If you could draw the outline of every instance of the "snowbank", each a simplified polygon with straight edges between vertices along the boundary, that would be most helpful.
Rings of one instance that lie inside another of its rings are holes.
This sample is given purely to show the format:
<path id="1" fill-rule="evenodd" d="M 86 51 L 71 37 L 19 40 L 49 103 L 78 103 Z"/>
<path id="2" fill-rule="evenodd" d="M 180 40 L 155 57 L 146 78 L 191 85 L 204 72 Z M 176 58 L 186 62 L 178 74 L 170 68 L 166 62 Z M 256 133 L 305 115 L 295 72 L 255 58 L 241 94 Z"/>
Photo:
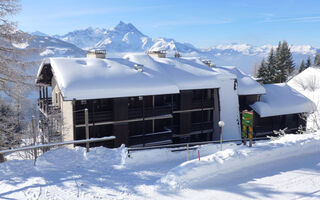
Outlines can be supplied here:
<path id="1" fill-rule="evenodd" d="M 189 187 L 211 179 L 218 175 L 227 174 L 240 169 L 273 162 L 290 157 L 313 153 L 320 151 L 320 133 L 312 133 L 314 134 L 296 135 L 287 135 L 277 140 L 268 142 L 258 142 L 251 148 L 242 145 L 232 149 L 229 148 L 205 157 L 201 158 L 201 161 L 195 160 L 183 163 L 173 169 L 165 176 L 161 178 L 160 183 L 164 184 L 164 187 L 179 188 Z"/>
<path id="2" fill-rule="evenodd" d="M 307 97 L 316 105 L 317 109 L 313 114 L 309 115 L 308 120 L 307 127 L 310 128 L 319 129 L 320 127 L 320 68 L 318 67 L 310 67 L 305 70 L 292 78 L 292 79 L 288 81 L 288 85 Z"/>
<path id="3" fill-rule="evenodd" d="M 123 147 L 115 149 L 109 149 L 101 147 L 92 148 L 88 154 L 83 147 L 72 149 L 60 148 L 46 153 L 40 156 L 35 167 L 32 160 L 13 160 L 0 164 L 0 198 L 14 199 L 149 199 L 245 199 L 259 197 L 270 199 L 276 195 L 275 199 L 284 199 L 293 195 L 286 193 L 280 193 L 275 190 L 269 190 L 256 184 L 251 191 L 239 185 L 239 180 L 246 184 L 247 179 L 240 178 L 249 173 L 243 170 L 251 169 L 250 173 L 258 173 L 264 170 L 264 166 L 274 166 L 278 163 L 285 163 L 289 157 L 297 157 L 301 160 L 317 156 L 320 151 L 320 132 L 311 134 L 295 135 L 287 135 L 277 140 L 257 142 L 252 148 L 232 143 L 223 144 L 224 151 L 220 151 L 220 145 L 204 145 L 191 150 L 189 155 L 190 161 L 186 161 L 186 151 L 170 151 L 173 149 L 160 149 L 132 152 L 127 157 L 127 149 Z M 309 172 L 315 177 L 319 177 L 318 166 L 314 163 Z M 232 187 L 219 183 L 222 179 L 236 187 Z M 201 161 L 197 160 L 197 148 L 201 153 Z M 304 193 L 299 193 L 298 197 L 309 195 Z M 299 190 L 307 190 L 308 184 Z M 297 191 L 296 183 L 291 190 Z M 214 182 L 219 188 L 209 185 Z M 282 174 L 282 169 L 274 169 Z M 253 174 L 254 179 L 261 174 Z M 292 178 L 286 177 L 291 184 Z M 228 198 L 231 191 L 233 198 Z M 269 173 L 265 173 L 261 176 L 271 175 Z M 309 157 L 310 152 L 315 156 Z M 308 190 L 312 196 L 312 190 Z M 318 187 L 314 184 L 313 189 Z M 278 185 L 282 184 L 278 181 Z"/>

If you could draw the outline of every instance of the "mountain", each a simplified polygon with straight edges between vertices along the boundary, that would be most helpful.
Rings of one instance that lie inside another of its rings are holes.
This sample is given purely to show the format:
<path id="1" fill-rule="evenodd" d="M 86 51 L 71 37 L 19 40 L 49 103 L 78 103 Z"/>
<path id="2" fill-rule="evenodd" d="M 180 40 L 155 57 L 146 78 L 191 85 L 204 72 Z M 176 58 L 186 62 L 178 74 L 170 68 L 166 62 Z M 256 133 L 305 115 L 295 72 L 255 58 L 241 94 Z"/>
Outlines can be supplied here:
<path id="1" fill-rule="evenodd" d="M 75 45 L 80 48 L 89 48 L 94 46 L 99 42 L 105 38 L 105 35 L 107 31 L 107 29 L 99 28 L 95 28 L 89 27 L 89 28 L 82 30 L 76 30 L 68 33 L 64 35 L 54 35 L 53 37 L 61 40 Z"/>
<path id="2" fill-rule="evenodd" d="M 54 37 L 67 43 L 70 43 L 83 49 L 98 48 L 107 50 L 109 56 L 121 56 L 126 52 L 144 52 L 148 50 L 166 50 L 171 57 L 176 51 L 180 52 L 183 56 L 196 56 L 205 59 L 210 59 L 218 65 L 233 65 L 239 67 L 245 72 L 251 74 L 254 63 L 261 63 L 262 58 L 266 58 L 271 48 L 276 48 L 276 46 L 268 45 L 258 46 L 254 46 L 247 44 L 236 44 L 218 45 L 204 49 L 198 48 L 188 43 L 177 42 L 176 40 L 167 38 L 152 38 L 139 31 L 133 24 L 120 21 L 120 23 L 114 27 L 109 29 L 103 28 L 92 28 L 92 27 L 82 30 L 76 30 L 63 35 L 55 35 Z M 301 61 L 301 60 L 320 52 L 320 50 L 308 45 L 292 45 L 291 49 L 295 63 L 298 67 Z"/>
<path id="3" fill-rule="evenodd" d="M 35 31 L 35 32 L 30 33 L 30 35 L 37 36 L 50 36 L 44 33 L 39 31 Z"/>

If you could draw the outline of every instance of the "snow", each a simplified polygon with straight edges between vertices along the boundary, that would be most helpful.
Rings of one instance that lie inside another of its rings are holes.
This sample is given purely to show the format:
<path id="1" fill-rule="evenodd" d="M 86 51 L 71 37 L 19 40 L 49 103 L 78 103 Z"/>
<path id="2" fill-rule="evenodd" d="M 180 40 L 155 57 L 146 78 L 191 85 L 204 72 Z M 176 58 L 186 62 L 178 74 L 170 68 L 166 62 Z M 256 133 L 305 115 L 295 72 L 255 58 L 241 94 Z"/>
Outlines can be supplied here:
<path id="1" fill-rule="evenodd" d="M 292 79 L 288 81 L 288 85 L 307 97 L 317 106 L 317 111 L 310 115 L 308 119 L 308 126 L 309 124 L 312 129 L 312 127 L 316 127 L 320 128 L 320 117 L 319 119 L 320 113 L 320 68 L 318 67 L 310 67 L 305 70 L 292 78 Z"/>
<path id="2" fill-rule="evenodd" d="M 113 59 L 77 58 L 50 58 L 50 63 L 54 74 L 60 89 L 63 95 L 64 99 L 68 100 L 77 99 L 90 99 L 107 98 L 133 96 L 137 96 L 163 94 L 170 94 L 179 92 L 178 88 L 165 76 L 154 70 L 145 67 L 143 72 L 140 72 L 134 69 L 134 63 L 128 61 L 124 59 Z"/>
<path id="3" fill-rule="evenodd" d="M 297 91 L 284 83 L 279 84 L 265 84 L 264 86 L 266 90 L 266 94 L 261 95 L 261 100 L 249 106 L 253 109 L 262 117 L 267 117 L 272 116 L 292 114 L 301 113 L 308 113 L 312 112 L 316 110 L 315 104 L 306 97 Z"/>
<path id="4" fill-rule="evenodd" d="M 40 56 L 45 56 L 54 55 L 55 52 L 54 51 L 50 49 L 48 49 L 44 50 L 44 51 L 40 53 Z"/>
<path id="5" fill-rule="evenodd" d="M 13 46 L 20 49 L 24 49 L 28 47 L 29 45 L 29 43 L 28 42 L 24 42 L 22 43 L 12 43 Z"/>
<path id="6" fill-rule="evenodd" d="M 193 89 L 214 88 L 220 87 L 219 79 L 228 77 L 228 75 L 219 73 L 210 69 L 199 61 L 195 62 L 190 60 L 184 59 L 167 58 L 163 59 L 153 59 L 149 56 L 144 54 L 129 54 L 124 57 L 127 59 L 115 58 L 102 59 L 88 58 L 51 58 L 42 63 L 38 72 L 38 78 L 41 73 L 43 65 L 50 63 L 56 80 L 65 100 L 80 99 L 91 99 L 136 96 L 179 93 L 179 90 Z M 142 72 L 135 70 L 134 64 L 144 64 Z M 235 77 L 230 74 L 229 77 Z"/>
<path id="7" fill-rule="evenodd" d="M 265 94 L 266 92 L 265 88 L 251 77 L 243 72 L 241 70 L 234 66 L 224 66 L 220 67 L 216 67 L 219 69 L 222 69 L 227 71 L 237 76 L 238 86 L 238 94 L 241 95 L 250 95 L 261 94 Z"/>
<path id="8" fill-rule="evenodd" d="M 13 160 L 0 164 L 0 198 L 7 199 L 198 199 L 319 199 L 320 195 L 319 189 L 320 185 L 320 160 L 319 156 L 320 148 L 320 132 L 300 135 L 287 135 L 276 140 L 256 142 L 252 148 L 231 143 L 223 144 L 223 150 L 220 152 L 220 145 L 210 145 L 196 146 L 195 150 L 190 150 L 190 160 L 186 161 L 186 151 L 173 151 L 169 149 L 160 149 L 132 152 L 128 156 L 126 148 L 109 149 L 102 147 L 91 148 L 88 154 L 84 148 L 78 147 L 74 149 L 62 148 L 50 151 L 40 156 L 35 167 L 32 160 Z M 197 157 L 198 148 L 201 153 L 200 162 Z"/>

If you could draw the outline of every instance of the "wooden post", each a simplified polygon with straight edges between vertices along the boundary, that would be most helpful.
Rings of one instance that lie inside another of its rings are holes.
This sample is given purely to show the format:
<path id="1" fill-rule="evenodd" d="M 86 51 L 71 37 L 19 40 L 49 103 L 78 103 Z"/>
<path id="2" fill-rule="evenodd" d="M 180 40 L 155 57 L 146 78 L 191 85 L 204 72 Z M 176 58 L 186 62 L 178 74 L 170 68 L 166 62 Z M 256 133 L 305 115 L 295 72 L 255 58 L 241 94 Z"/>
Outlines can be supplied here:
<path id="1" fill-rule="evenodd" d="M 0 154 L 0 163 L 4 162 L 5 160 L 4 155 L 2 154 Z"/>
<path id="2" fill-rule="evenodd" d="M 187 144 L 187 161 L 189 161 L 189 144 Z"/>
<path id="3" fill-rule="evenodd" d="M 35 125 L 36 127 L 35 118 L 36 117 L 32 116 L 32 128 L 33 138 L 34 142 L 33 140 L 33 145 L 36 145 L 37 135 L 36 129 Z M 37 149 L 34 149 L 34 165 L 36 164 L 37 156 Z"/>
<path id="4" fill-rule="evenodd" d="M 220 127 L 220 151 L 222 151 L 222 127 Z"/>
<path id="5" fill-rule="evenodd" d="M 155 110 L 155 97 L 153 94 L 152 99 L 152 111 L 154 114 Z M 152 133 L 156 132 L 155 131 L 155 121 L 156 120 L 152 119 Z"/>
<path id="6" fill-rule="evenodd" d="M 89 139 L 89 127 L 88 122 L 89 124 L 88 115 L 88 110 L 89 109 L 85 108 L 85 133 L 86 139 Z M 86 144 L 86 148 L 87 152 L 89 152 L 89 148 L 90 148 L 88 141 Z"/>

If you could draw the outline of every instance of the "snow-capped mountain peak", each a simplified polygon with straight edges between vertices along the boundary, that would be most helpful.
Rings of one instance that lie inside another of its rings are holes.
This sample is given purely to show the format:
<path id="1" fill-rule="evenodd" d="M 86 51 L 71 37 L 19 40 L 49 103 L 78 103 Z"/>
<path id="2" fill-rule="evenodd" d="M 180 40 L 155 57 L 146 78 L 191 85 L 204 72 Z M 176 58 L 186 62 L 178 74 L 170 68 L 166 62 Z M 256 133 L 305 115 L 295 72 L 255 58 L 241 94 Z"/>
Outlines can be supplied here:
<path id="1" fill-rule="evenodd" d="M 119 24 L 118 24 L 114 27 L 109 29 L 109 31 L 114 31 L 122 33 L 128 33 L 132 32 L 138 34 L 142 36 L 146 36 L 140 32 L 135 26 L 130 23 L 125 23 L 122 21 L 120 21 Z"/>

